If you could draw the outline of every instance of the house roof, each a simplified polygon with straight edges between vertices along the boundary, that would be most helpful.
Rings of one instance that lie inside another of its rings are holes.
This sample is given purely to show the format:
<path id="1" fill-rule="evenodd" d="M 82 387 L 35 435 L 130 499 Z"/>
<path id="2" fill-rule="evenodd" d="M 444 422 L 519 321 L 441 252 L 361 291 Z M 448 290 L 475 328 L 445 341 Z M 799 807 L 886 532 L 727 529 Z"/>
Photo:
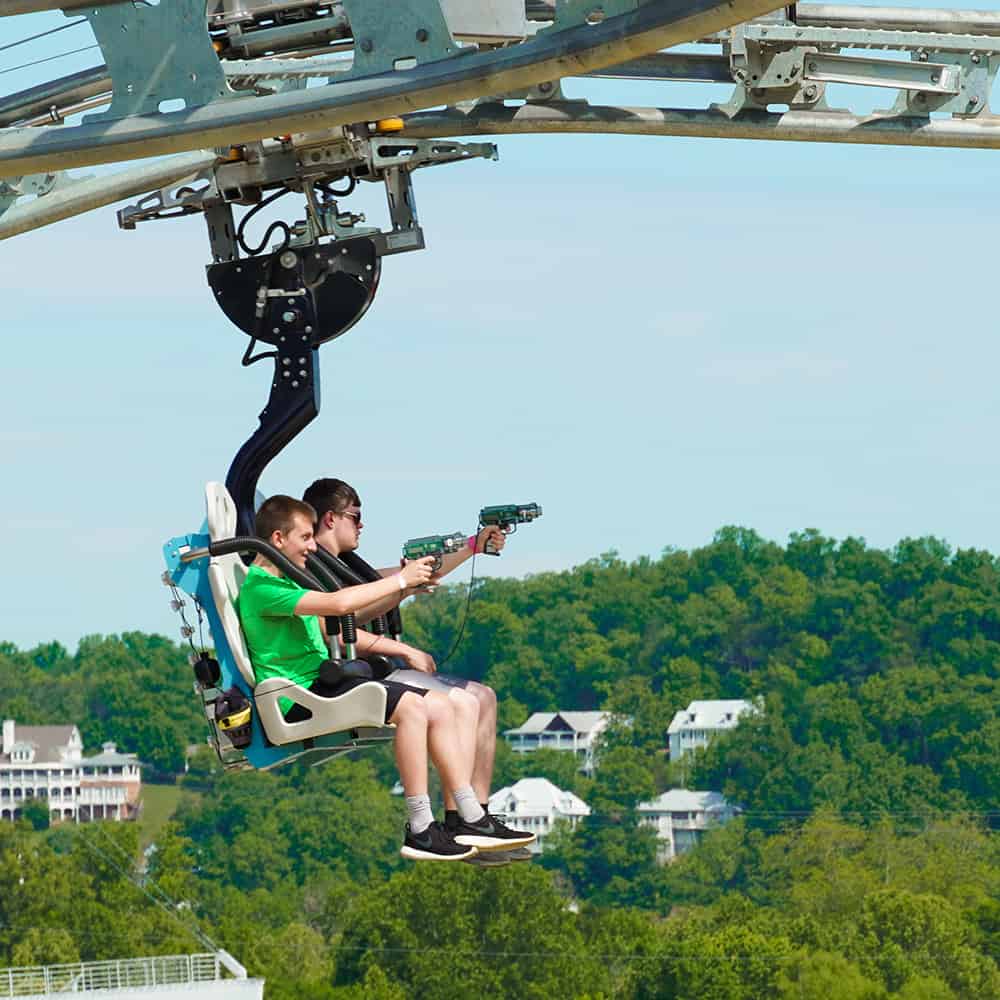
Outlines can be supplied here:
<path id="1" fill-rule="evenodd" d="M 566 816 L 588 816 L 591 811 L 589 806 L 581 799 L 573 793 L 559 788 L 546 778 L 534 777 L 521 779 L 513 785 L 502 788 L 492 794 L 489 800 L 490 811 L 495 813 L 516 816 L 547 816 L 555 814 Z"/>
<path id="2" fill-rule="evenodd" d="M 610 713 L 596 711 L 562 711 L 558 712 L 535 712 L 518 728 L 505 731 L 504 736 L 536 734 L 547 731 L 574 731 L 580 734 L 588 734 L 606 725 Z"/>
<path id="3" fill-rule="evenodd" d="M 81 763 L 86 767 L 122 767 L 126 764 L 139 764 L 139 757 L 133 753 L 119 753 L 116 751 L 110 753 L 104 750 L 92 757 L 84 757 Z"/>
<path id="4" fill-rule="evenodd" d="M 741 715 L 756 711 L 752 702 L 744 700 L 706 700 L 704 701 L 692 701 L 686 709 L 680 710 L 676 713 L 668 729 L 669 734 L 692 728 L 724 729 L 735 727 Z"/>
<path id="5" fill-rule="evenodd" d="M 714 791 L 697 791 L 682 789 L 672 789 L 662 794 L 652 801 L 641 803 L 637 806 L 637 811 L 644 813 L 688 812 L 719 812 L 731 808 L 728 802 L 721 793 Z"/>
<path id="6" fill-rule="evenodd" d="M 19 725 L 15 727 L 14 745 L 28 744 L 34 747 L 35 751 L 34 763 L 60 763 L 61 759 L 58 751 L 66 747 L 76 731 L 76 726 L 71 725 L 23 726 Z M 11 763 L 11 754 L 0 754 L 0 763 Z"/>

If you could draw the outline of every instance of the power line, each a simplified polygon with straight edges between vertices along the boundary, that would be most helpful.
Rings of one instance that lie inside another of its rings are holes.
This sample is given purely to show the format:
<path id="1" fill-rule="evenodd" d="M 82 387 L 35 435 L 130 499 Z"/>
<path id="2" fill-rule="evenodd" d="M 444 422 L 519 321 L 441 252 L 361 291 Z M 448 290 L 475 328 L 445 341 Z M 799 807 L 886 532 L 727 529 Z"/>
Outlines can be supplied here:
<path id="1" fill-rule="evenodd" d="M 169 903 L 166 903 L 152 894 L 139 882 L 85 836 L 80 838 L 84 846 L 94 852 L 105 861 L 127 881 L 146 896 L 152 902 L 190 934 L 203 946 L 214 952 L 219 952 L 219 947 L 196 925 L 192 926 L 182 920 L 177 911 L 178 904 L 152 879 L 148 880 Z M 97 826 L 97 828 L 116 849 L 131 861 L 127 853 Z"/>
<path id="2" fill-rule="evenodd" d="M 24 69 L 31 68 L 38 65 L 96 49 L 101 47 L 96 44 L 84 47 L 34 61 L 5 69 L 0 71 L 0 75 L 9 73 Z"/>
<path id="3" fill-rule="evenodd" d="M 5 51 L 41 38 L 66 30 L 75 26 L 86 22 L 87 18 L 80 18 L 80 19 L 20 40 L 0 46 L 0 52 Z"/>

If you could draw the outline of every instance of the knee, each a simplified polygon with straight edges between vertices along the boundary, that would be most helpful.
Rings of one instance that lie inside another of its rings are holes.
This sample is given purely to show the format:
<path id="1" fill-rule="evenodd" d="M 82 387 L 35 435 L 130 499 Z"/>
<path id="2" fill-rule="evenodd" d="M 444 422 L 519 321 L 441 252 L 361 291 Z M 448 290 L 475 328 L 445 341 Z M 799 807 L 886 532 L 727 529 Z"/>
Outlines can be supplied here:
<path id="1" fill-rule="evenodd" d="M 497 697 L 495 691 L 491 688 L 485 685 L 475 682 L 470 685 L 470 691 L 474 696 L 478 704 L 479 714 L 481 718 L 495 717 L 497 709 Z"/>
<path id="2" fill-rule="evenodd" d="M 407 692 L 402 695 L 391 720 L 397 724 L 419 724 L 426 725 L 428 717 L 427 710 L 422 697 L 411 692 Z"/>
<path id="3" fill-rule="evenodd" d="M 449 698 L 452 703 L 456 715 L 473 724 L 477 724 L 480 713 L 480 701 L 474 694 L 456 687 L 449 694 Z"/>
<path id="4" fill-rule="evenodd" d="M 454 722 L 455 716 L 453 707 L 448 696 L 435 692 L 429 692 L 423 699 L 427 717 L 432 724 L 446 724 Z"/>

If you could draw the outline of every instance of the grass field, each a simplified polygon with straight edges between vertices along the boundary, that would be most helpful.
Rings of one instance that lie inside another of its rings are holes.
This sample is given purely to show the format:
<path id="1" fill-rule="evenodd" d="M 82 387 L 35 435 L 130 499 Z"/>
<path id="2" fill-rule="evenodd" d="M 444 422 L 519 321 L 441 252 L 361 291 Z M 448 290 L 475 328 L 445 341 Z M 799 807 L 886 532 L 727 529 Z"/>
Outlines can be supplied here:
<path id="1" fill-rule="evenodd" d="M 144 784 L 142 790 L 142 807 L 138 821 L 139 829 L 140 849 L 143 850 L 156 839 L 157 834 L 172 816 L 182 796 L 192 794 L 176 786 Z"/>

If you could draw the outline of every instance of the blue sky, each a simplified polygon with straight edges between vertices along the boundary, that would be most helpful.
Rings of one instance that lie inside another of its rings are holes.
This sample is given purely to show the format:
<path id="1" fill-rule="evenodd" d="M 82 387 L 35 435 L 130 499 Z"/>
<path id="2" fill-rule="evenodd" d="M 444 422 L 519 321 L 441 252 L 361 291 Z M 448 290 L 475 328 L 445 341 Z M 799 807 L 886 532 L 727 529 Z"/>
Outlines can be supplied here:
<path id="1" fill-rule="evenodd" d="M 501 137 L 499 163 L 475 162 L 418 172 L 415 189 L 429 249 L 386 260 L 377 302 L 361 325 L 322 351 L 323 413 L 264 474 L 266 492 L 296 492 L 320 473 L 341 475 L 359 488 L 367 514 L 363 553 L 378 563 L 394 560 L 405 537 L 473 528 L 477 508 L 486 503 L 539 501 L 546 515 L 514 537 L 503 557 L 482 569 L 514 575 L 570 566 L 613 547 L 626 557 L 703 544 L 724 524 L 743 523 L 780 542 L 806 526 L 888 547 L 903 536 L 935 534 L 958 546 L 998 549 L 1000 481 L 994 454 L 1000 419 L 995 382 L 1000 352 L 989 316 L 991 235 L 997 225 L 996 160 L 987 152 L 641 138 Z M 267 393 L 268 367 L 239 368 L 245 339 L 214 307 L 203 276 L 208 244 L 197 217 L 118 232 L 112 208 L 0 244 L 4 389 L 0 397 L 1 515 L 9 570 L 0 586 L 0 637 L 24 645 L 136 628 L 177 634 L 159 578 L 161 542 L 201 524 L 203 482 L 224 477 L 233 454 L 255 425 Z M 621 103 L 675 103 L 676 88 L 571 82 L 570 94 Z M 60 21 L 52 16 L 0 20 L 0 45 Z M 0 76 L 0 94 L 40 80 L 16 73 Z M 55 36 L 52 52 L 75 46 L 74 29 Z M 375 218 L 382 196 L 373 188 L 360 199 Z M 0 54 L 0 69 L 26 60 L 16 48 Z"/>

